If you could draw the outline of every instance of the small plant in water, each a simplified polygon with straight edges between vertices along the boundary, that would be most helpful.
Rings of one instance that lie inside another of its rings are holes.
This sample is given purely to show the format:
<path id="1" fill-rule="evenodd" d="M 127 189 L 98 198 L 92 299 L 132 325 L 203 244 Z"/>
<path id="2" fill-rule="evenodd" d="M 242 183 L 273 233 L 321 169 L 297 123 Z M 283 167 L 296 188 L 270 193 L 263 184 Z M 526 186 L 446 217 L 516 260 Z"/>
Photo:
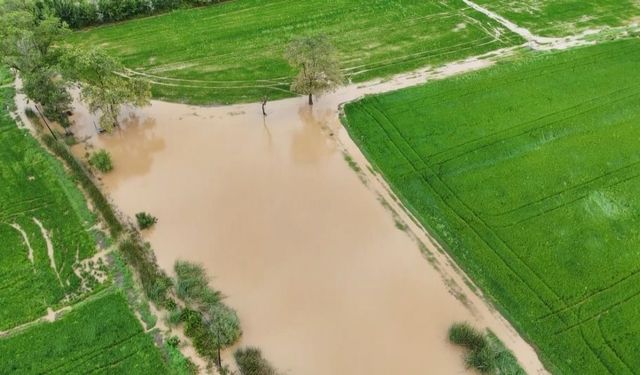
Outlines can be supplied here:
<path id="1" fill-rule="evenodd" d="M 103 173 L 107 173 L 113 169 L 113 166 L 110 154 L 105 150 L 102 149 L 97 151 L 90 155 L 89 160 L 90 165 L 91 165 Z"/>
<path id="2" fill-rule="evenodd" d="M 135 215 L 139 228 L 142 230 L 148 229 L 158 222 L 157 218 L 146 212 L 140 212 Z"/>

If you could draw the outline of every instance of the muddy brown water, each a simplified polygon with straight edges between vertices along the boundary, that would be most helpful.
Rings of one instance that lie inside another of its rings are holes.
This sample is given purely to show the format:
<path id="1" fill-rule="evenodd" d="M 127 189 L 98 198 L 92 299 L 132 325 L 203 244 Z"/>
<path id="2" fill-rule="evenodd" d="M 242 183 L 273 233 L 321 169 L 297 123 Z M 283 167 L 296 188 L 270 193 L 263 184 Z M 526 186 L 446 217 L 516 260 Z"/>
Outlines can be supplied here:
<path id="1" fill-rule="evenodd" d="M 465 374 L 461 351 L 447 342 L 447 329 L 452 323 L 467 320 L 482 327 L 490 326 L 517 354 L 530 372 L 543 371 L 532 349 L 476 296 L 467 292 L 467 306 L 454 296 L 445 280 L 459 278 L 442 263 L 439 271 L 429 264 L 416 243 L 416 238 L 397 228 L 391 211 L 380 203 L 380 183 L 371 178 L 366 185 L 344 160 L 345 148 L 361 165 L 365 162 L 337 120 L 337 105 L 367 93 L 387 90 L 423 81 L 425 77 L 418 74 L 368 86 L 350 86 L 322 99 L 311 109 L 302 97 L 267 103 L 268 116 L 263 118 L 259 104 L 218 107 L 198 107 L 153 101 L 150 107 L 123 114 L 123 128 L 113 134 L 96 136 L 92 117 L 79 107 L 74 115 L 76 135 L 89 137 L 88 143 L 110 150 L 116 169 L 103 177 L 104 187 L 119 209 L 131 217 L 138 211 L 147 211 L 160 218 L 156 227 L 144 235 L 155 250 L 159 264 L 169 272 L 177 258 L 202 263 L 212 277 L 212 285 L 227 295 L 227 303 L 238 311 L 244 332 L 240 344 L 257 346 L 276 367 L 288 374 L 312 375 L 345 374 Z M 484 67 L 489 63 L 481 60 L 447 68 L 436 75 Z"/>

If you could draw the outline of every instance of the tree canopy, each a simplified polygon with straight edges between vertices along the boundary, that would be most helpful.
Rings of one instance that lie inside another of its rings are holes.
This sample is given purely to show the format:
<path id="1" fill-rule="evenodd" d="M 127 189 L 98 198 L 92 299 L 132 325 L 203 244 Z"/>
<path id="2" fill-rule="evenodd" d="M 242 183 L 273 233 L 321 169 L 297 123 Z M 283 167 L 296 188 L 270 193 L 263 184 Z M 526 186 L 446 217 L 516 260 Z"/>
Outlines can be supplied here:
<path id="1" fill-rule="evenodd" d="M 79 82 L 82 100 L 86 103 L 91 112 L 100 114 L 100 127 L 109 132 L 119 125 L 118 116 L 123 105 L 143 106 L 148 104 L 151 97 L 150 85 L 147 81 L 134 77 L 130 77 L 124 74 L 125 69 L 118 61 L 100 49 L 96 48 L 86 50 L 67 47 L 62 59 L 62 64 L 66 75 L 73 80 Z"/>
<path id="2" fill-rule="evenodd" d="M 313 105 L 313 95 L 318 95 L 333 90 L 344 82 L 343 74 L 340 69 L 337 51 L 328 38 L 323 35 L 316 35 L 299 38 L 292 41 L 288 46 L 285 56 L 291 65 L 299 71 L 291 86 L 291 90 L 304 95 L 308 95 L 310 105 Z"/>

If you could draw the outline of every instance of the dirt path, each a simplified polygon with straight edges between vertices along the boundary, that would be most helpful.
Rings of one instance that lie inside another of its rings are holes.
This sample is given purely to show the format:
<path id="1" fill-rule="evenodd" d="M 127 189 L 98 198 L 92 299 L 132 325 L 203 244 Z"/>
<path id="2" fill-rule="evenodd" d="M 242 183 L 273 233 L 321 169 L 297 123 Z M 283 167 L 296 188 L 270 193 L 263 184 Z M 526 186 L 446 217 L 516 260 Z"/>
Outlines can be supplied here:
<path id="1" fill-rule="evenodd" d="M 553 37 L 545 37 L 534 34 L 529 30 L 514 23 L 502 16 L 470 0 L 463 0 L 465 4 L 477 11 L 498 22 L 511 31 L 519 35 L 525 39 L 530 47 L 535 50 L 561 50 L 594 43 L 586 37 L 600 33 L 603 29 L 593 30 L 587 30 L 577 35 L 559 38 Z M 625 28 L 618 28 L 622 31 Z"/>

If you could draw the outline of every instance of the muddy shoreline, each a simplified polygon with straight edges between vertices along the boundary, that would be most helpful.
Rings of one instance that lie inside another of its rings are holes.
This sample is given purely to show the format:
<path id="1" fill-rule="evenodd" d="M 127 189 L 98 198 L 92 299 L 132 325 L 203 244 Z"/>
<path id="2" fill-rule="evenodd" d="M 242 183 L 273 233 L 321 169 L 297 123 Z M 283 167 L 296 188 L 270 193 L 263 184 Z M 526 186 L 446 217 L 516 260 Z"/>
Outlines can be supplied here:
<path id="1" fill-rule="evenodd" d="M 371 173 L 365 157 L 351 140 L 339 120 L 339 106 L 364 95 L 389 91 L 487 67 L 518 49 L 506 49 L 433 69 L 429 68 L 395 77 L 346 87 L 322 98 L 310 109 L 300 97 L 267 103 L 268 117 L 263 117 L 258 103 L 216 107 L 201 107 L 153 101 L 151 107 L 123 113 L 124 127 L 112 135 L 96 135 L 92 116 L 79 105 L 74 115 L 76 135 L 91 145 L 110 150 L 116 169 L 103 178 L 103 187 L 122 211 L 131 217 L 138 211 L 148 211 L 161 219 L 156 228 L 145 235 L 155 249 L 160 266 L 171 273 L 173 262 L 179 258 L 202 263 L 213 277 L 212 284 L 228 296 L 228 303 L 238 311 L 245 333 L 239 345 L 257 345 L 278 368 L 290 374 L 358 373 L 375 374 L 402 373 L 465 373 L 461 351 L 446 342 L 446 330 L 453 322 L 464 320 L 492 329 L 516 355 L 528 373 L 545 373 L 534 351 L 497 312 L 467 286 L 468 281 L 451 260 L 393 196 L 381 176 Z M 344 159 L 347 154 L 360 168 L 356 174 Z M 82 145 L 75 150 L 82 155 Z"/>

